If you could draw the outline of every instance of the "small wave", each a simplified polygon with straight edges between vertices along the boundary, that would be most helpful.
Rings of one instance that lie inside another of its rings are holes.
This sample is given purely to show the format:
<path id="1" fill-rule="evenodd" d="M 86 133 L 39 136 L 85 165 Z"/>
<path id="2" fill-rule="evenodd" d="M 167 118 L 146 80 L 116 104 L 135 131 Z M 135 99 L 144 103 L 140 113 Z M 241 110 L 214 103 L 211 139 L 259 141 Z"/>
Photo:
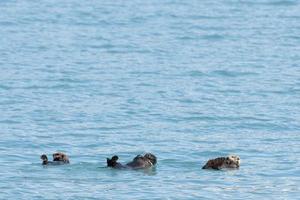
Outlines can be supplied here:
<path id="1" fill-rule="evenodd" d="M 283 1 L 279 1 L 267 2 L 264 4 L 268 5 L 283 6 L 291 6 L 296 5 L 299 3 L 295 1 L 281 0 Z"/>
<path id="2" fill-rule="evenodd" d="M 21 122 L 14 120 L 10 120 L 6 119 L 8 120 L 2 120 L 1 119 L 0 124 L 21 124 Z"/>
<path id="3" fill-rule="evenodd" d="M 216 71 L 212 71 L 211 74 L 211 75 L 216 76 L 232 77 L 246 76 L 253 75 L 257 75 L 257 73 L 251 72 L 240 72 L 236 71 L 220 70 L 214 70 Z"/>
<path id="4" fill-rule="evenodd" d="M 201 77 L 206 76 L 206 73 L 199 71 L 193 70 L 187 73 L 189 74 L 186 75 L 193 77 Z"/>
<path id="5" fill-rule="evenodd" d="M 197 37 L 189 36 L 179 36 L 181 37 L 176 37 L 176 39 L 184 41 L 193 40 L 197 39 L 195 38 Z"/>
<path id="6" fill-rule="evenodd" d="M 10 90 L 11 88 L 11 87 L 4 85 L 0 85 L 0 89 L 6 90 Z"/>
<path id="7" fill-rule="evenodd" d="M 274 6 L 293 6 L 298 4 L 298 2 L 297 1 L 289 0 L 285 0 L 269 1 L 255 1 L 249 0 L 251 1 L 239 1 L 240 4 L 251 5 L 257 5 Z"/>
<path id="8" fill-rule="evenodd" d="M 4 26 L 4 27 L 8 26 L 12 26 L 16 25 L 16 23 L 7 21 L 2 21 L 1 23 L 0 21 L 0 26 Z"/>
<path id="9" fill-rule="evenodd" d="M 211 34 L 209 35 L 203 35 L 201 38 L 206 40 L 213 41 L 223 40 L 225 37 L 223 35 L 215 34 Z"/>

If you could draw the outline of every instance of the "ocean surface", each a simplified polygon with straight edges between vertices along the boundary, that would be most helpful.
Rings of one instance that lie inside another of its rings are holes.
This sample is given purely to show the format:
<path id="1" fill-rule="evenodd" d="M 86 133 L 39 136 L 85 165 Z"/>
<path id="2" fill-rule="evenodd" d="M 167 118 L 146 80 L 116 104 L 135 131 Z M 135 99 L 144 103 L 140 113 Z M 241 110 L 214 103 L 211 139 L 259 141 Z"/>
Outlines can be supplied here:
<path id="1" fill-rule="evenodd" d="M 123 200 L 142 199 L 178 199 L 182 200 L 207 199 L 299 199 L 300 191 L 300 0 L 153 0 L 149 1 L 137 0 L 126 1 L 120 0 L 66 0 L 0 0 L 0 200 L 15 199 L 33 200 L 50 199 L 119 199 Z M 158 157 L 157 167 L 146 171 L 118 170 L 106 168 L 106 158 L 117 154 L 124 164 L 136 156 L 150 151 Z M 201 169 L 207 159 L 233 154 L 241 156 L 241 166 L 239 170 L 225 170 L 217 171 Z M 70 156 L 71 165 L 42 167 L 40 157 L 41 153 L 50 156 L 55 151 L 63 151 Z"/>

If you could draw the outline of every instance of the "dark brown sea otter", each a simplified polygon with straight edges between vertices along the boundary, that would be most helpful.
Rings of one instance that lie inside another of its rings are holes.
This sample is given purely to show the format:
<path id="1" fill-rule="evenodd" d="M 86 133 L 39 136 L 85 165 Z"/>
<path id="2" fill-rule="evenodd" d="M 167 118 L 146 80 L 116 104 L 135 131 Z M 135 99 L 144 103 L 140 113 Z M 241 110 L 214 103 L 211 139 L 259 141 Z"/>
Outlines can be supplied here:
<path id="1" fill-rule="evenodd" d="M 118 169 L 144 169 L 149 168 L 157 164 L 157 160 L 156 156 L 150 153 L 146 153 L 144 156 L 140 155 L 136 156 L 133 160 L 125 165 L 121 164 L 122 163 L 117 162 L 118 158 L 118 156 L 114 155 L 111 159 L 107 158 L 107 167 L 110 167 Z"/>
<path id="2" fill-rule="evenodd" d="M 39 157 L 43 160 L 42 164 L 45 165 L 54 165 L 69 164 L 69 159 L 67 155 L 63 153 L 59 152 L 57 152 L 53 154 L 53 161 L 48 161 L 48 157 L 44 154 Z"/>
<path id="3" fill-rule="evenodd" d="M 230 156 L 224 157 L 220 157 L 213 159 L 209 160 L 202 168 L 203 169 L 214 169 L 218 170 L 226 168 L 239 168 L 240 164 L 240 160 L 239 156 L 231 155 Z"/>

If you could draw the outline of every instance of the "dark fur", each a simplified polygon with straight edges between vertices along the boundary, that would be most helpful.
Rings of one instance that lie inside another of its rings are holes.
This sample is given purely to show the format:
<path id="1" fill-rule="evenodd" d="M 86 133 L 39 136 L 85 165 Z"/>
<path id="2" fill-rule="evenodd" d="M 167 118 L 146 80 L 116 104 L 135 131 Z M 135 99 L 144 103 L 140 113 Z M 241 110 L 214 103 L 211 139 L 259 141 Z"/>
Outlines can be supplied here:
<path id="1" fill-rule="evenodd" d="M 229 156 L 227 157 L 220 157 L 213 159 L 209 160 L 202 168 L 203 169 L 214 169 L 219 170 L 225 168 L 239 168 L 240 164 L 240 158 L 237 156 Z"/>
<path id="2" fill-rule="evenodd" d="M 107 158 L 107 166 L 110 167 L 118 169 L 126 168 L 129 169 L 144 169 L 149 168 L 157 164 L 157 160 L 156 156 L 150 153 L 148 153 L 143 156 L 139 155 L 137 156 L 130 162 L 125 165 L 120 164 L 122 163 L 117 162 L 118 158 L 118 156 L 113 156 L 111 159 Z"/>
<path id="3" fill-rule="evenodd" d="M 120 163 L 116 161 L 119 159 L 118 156 L 114 155 L 111 159 L 107 158 L 107 167 L 118 168 L 116 169 L 126 168 Z"/>

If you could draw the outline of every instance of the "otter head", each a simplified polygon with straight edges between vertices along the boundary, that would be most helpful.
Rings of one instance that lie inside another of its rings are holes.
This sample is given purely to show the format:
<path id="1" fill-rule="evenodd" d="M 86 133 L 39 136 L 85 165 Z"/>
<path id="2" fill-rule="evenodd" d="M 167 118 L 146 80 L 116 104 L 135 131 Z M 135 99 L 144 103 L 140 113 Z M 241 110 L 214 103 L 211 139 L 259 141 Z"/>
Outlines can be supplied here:
<path id="1" fill-rule="evenodd" d="M 115 167 L 117 164 L 117 160 L 119 159 L 118 156 L 114 155 L 111 159 L 107 158 L 107 167 Z"/>
<path id="2" fill-rule="evenodd" d="M 148 159 L 151 163 L 153 165 L 155 165 L 157 163 L 157 159 L 156 156 L 150 153 L 146 153 L 144 156 L 144 158 Z"/>
<path id="3" fill-rule="evenodd" d="M 46 155 L 44 154 L 39 157 L 42 159 L 43 163 L 41 164 L 45 165 L 48 164 L 48 159 Z"/>
<path id="4" fill-rule="evenodd" d="M 226 168 L 239 168 L 240 164 L 240 160 L 239 156 L 234 155 L 230 155 L 226 157 L 225 162 L 224 164 Z"/>
<path id="5" fill-rule="evenodd" d="M 68 163 L 69 163 L 69 159 L 67 155 L 63 153 L 59 152 L 55 153 L 53 155 L 53 161 L 62 161 Z"/>

